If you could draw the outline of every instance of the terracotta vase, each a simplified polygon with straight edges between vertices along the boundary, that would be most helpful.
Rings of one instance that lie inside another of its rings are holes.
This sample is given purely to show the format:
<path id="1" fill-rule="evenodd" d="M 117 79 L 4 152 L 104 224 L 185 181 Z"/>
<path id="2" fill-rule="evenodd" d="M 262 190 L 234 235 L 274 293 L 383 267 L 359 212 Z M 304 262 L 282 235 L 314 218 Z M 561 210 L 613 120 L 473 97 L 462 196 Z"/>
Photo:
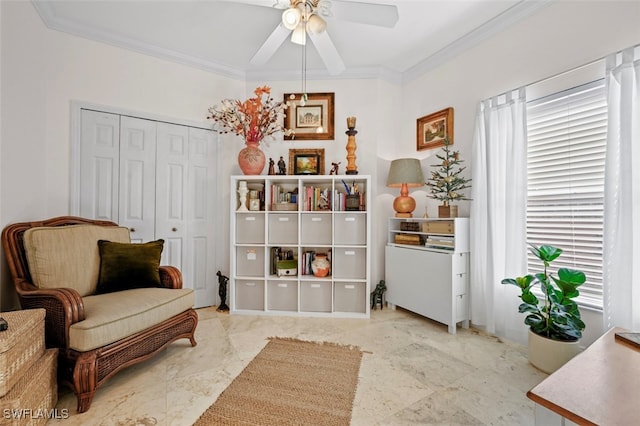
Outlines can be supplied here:
<path id="1" fill-rule="evenodd" d="M 238 161 L 239 166 L 244 175 L 260 175 L 265 167 L 266 161 L 266 157 L 262 150 L 259 147 L 259 141 L 246 141 L 246 146 L 239 152 Z"/>

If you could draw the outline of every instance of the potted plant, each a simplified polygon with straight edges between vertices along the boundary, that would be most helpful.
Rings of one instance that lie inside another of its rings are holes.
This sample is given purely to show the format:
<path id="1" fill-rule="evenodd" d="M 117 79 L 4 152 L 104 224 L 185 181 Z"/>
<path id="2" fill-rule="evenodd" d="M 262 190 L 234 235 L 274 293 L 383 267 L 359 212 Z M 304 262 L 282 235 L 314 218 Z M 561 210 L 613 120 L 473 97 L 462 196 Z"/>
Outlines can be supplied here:
<path id="1" fill-rule="evenodd" d="M 449 138 L 444 138 L 443 143 L 442 154 L 436 154 L 436 156 L 441 162 L 431 166 L 440 168 L 431 172 L 431 177 L 426 183 L 431 189 L 431 198 L 439 200 L 444 203 L 438 207 L 438 217 L 457 217 L 457 206 L 451 206 L 450 202 L 457 200 L 468 200 L 462 191 L 470 187 L 469 183 L 471 179 L 464 178 L 461 174 L 466 168 L 459 165 L 464 161 L 459 158 L 459 151 L 453 151 L 449 148 L 451 144 Z"/>
<path id="2" fill-rule="evenodd" d="M 561 255 L 562 249 L 547 245 L 542 245 L 538 247 L 531 245 L 531 252 L 543 262 L 544 268 L 543 272 L 516 278 L 509 278 L 502 280 L 502 284 L 514 285 L 521 289 L 519 312 L 527 314 L 524 321 L 529 327 L 529 361 L 535 366 L 545 372 L 550 373 L 554 371 L 579 352 L 579 344 L 585 325 L 581 318 L 578 306 L 573 299 L 579 295 L 578 287 L 586 281 L 586 276 L 582 271 L 566 268 L 559 268 L 555 277 L 548 270 L 552 262 Z M 538 284 L 543 295 L 542 301 L 531 290 Z"/>

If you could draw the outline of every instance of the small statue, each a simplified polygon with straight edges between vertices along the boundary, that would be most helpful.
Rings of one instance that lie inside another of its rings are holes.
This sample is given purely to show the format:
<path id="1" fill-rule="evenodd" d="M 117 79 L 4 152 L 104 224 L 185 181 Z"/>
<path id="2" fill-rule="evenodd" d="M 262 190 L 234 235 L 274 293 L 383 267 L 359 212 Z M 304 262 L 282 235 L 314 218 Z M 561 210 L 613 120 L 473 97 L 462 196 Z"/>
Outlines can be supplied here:
<path id="1" fill-rule="evenodd" d="M 280 158 L 278 162 L 279 173 L 277 174 L 282 175 L 286 175 L 286 164 L 283 158 L 283 156 L 280 156 Z"/>
<path id="2" fill-rule="evenodd" d="M 217 271 L 218 280 L 219 286 L 219 294 L 221 302 L 217 310 L 222 312 L 229 311 L 229 307 L 226 303 L 227 290 L 227 286 L 229 278 L 225 276 L 219 271 Z"/>
<path id="3" fill-rule="evenodd" d="M 377 309 L 377 304 L 380 303 L 381 310 L 386 302 L 385 293 L 387 288 L 384 280 L 380 280 L 380 281 L 375 287 L 374 291 L 372 291 L 370 296 L 371 300 L 371 309 Z"/>
<path id="4" fill-rule="evenodd" d="M 342 163 L 340 162 L 336 163 L 334 162 L 331 163 L 332 167 L 330 171 L 330 175 L 338 175 L 339 173 L 338 165 Z"/>
<path id="5" fill-rule="evenodd" d="M 268 175 L 275 175 L 275 168 L 274 170 L 275 163 L 274 161 L 270 156 L 269 160 L 268 173 Z"/>

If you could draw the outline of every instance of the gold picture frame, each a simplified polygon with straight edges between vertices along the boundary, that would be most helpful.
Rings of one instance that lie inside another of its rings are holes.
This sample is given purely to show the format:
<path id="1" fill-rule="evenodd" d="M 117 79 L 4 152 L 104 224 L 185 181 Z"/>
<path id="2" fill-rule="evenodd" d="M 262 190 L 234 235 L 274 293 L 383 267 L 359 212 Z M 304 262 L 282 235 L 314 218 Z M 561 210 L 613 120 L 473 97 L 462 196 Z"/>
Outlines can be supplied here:
<path id="1" fill-rule="evenodd" d="M 325 166 L 324 161 L 325 153 L 325 149 L 289 149 L 289 174 L 296 175 L 325 175 Z"/>
<path id="2" fill-rule="evenodd" d="M 298 93 L 289 94 L 285 92 L 284 97 L 284 102 L 289 102 L 289 107 L 286 112 L 285 121 L 285 128 L 293 130 L 293 134 L 284 136 L 284 140 L 334 140 L 334 109 L 335 93 L 308 93 L 306 102 L 304 106 L 300 105 L 302 94 Z"/>
<path id="3" fill-rule="evenodd" d="M 436 148 L 443 146 L 445 138 L 449 139 L 449 144 L 453 144 L 453 108 L 450 107 L 417 119 L 417 134 L 416 132 L 417 143 L 416 147 L 418 151 Z"/>

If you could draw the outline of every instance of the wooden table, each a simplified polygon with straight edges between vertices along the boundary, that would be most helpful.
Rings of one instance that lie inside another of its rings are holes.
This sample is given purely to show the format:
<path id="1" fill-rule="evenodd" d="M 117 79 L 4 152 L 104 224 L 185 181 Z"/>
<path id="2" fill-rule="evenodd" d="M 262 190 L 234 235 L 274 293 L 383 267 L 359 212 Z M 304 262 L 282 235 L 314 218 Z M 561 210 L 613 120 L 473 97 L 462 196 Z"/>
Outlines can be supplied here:
<path id="1" fill-rule="evenodd" d="M 614 332 L 625 332 L 620 328 L 615 328 L 608 331 L 590 346 L 528 392 L 527 396 L 537 404 L 550 410 L 575 423 L 589 425 L 623 425 L 640 424 L 640 349 L 622 341 L 615 339 Z M 538 424 L 538 410 L 536 410 L 536 424 Z"/>

